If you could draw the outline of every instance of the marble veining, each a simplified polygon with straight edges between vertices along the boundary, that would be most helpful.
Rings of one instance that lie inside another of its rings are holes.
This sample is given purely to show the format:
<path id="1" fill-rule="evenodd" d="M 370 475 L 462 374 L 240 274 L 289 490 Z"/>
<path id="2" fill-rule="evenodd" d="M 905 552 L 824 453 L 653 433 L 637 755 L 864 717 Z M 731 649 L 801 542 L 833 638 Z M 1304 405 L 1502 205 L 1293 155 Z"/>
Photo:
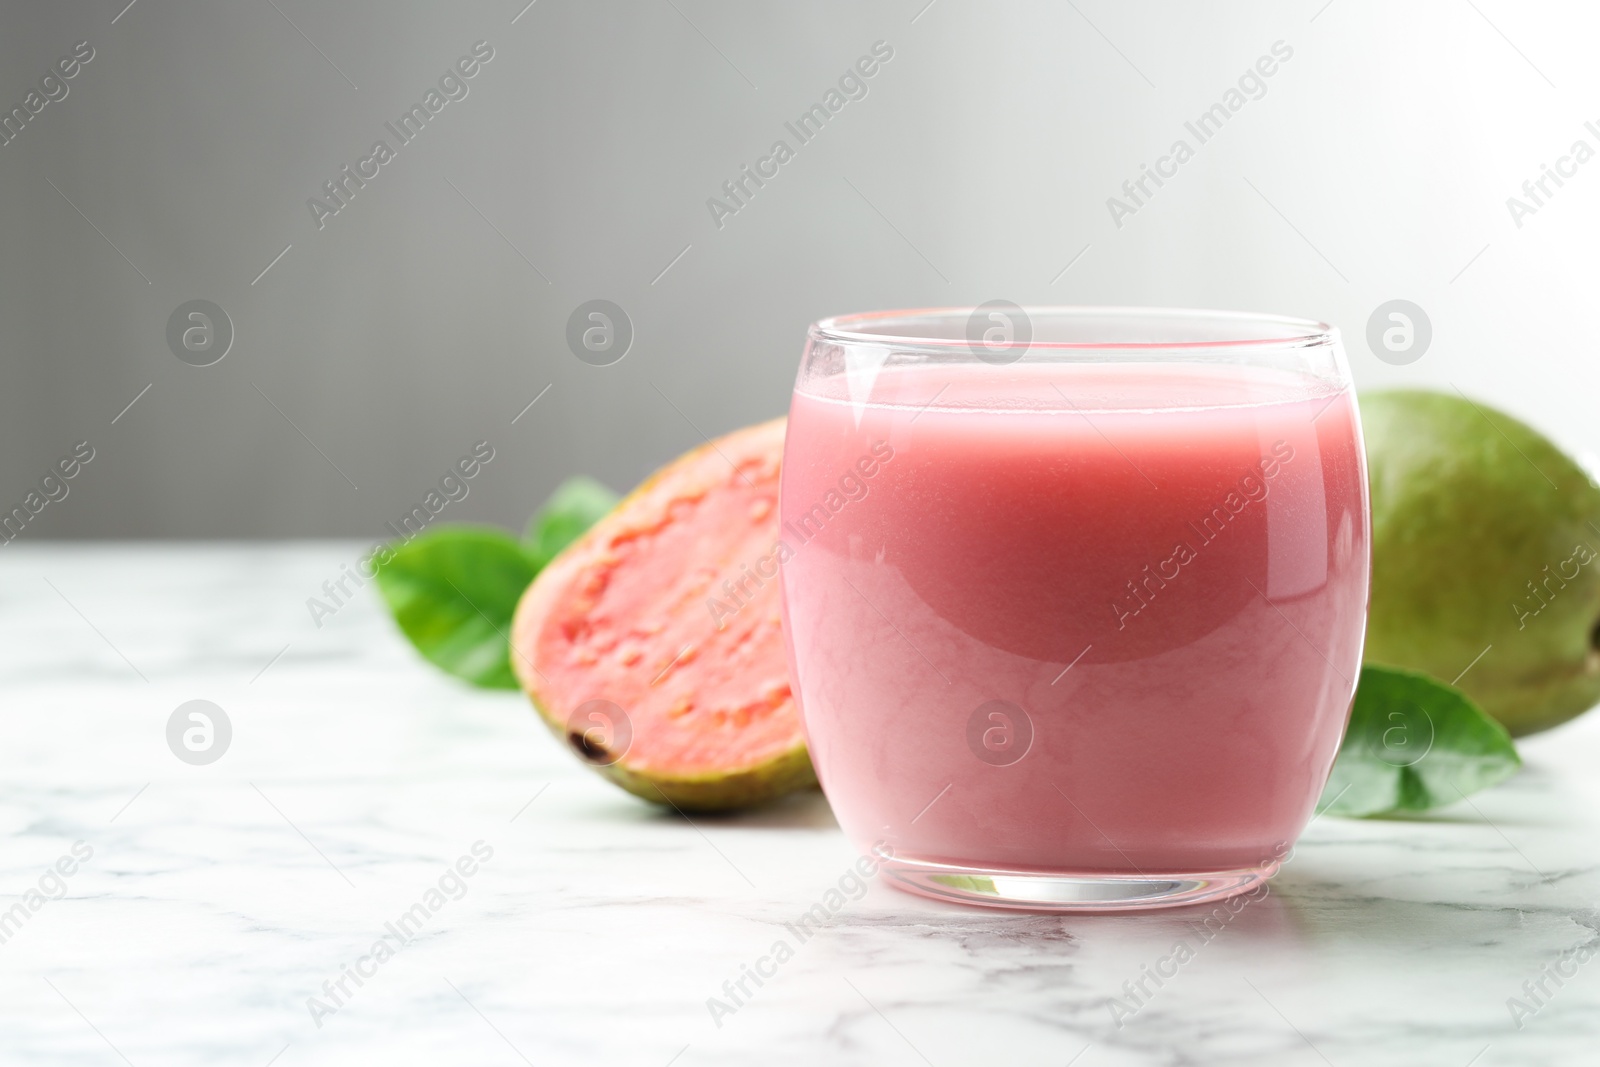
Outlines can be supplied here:
<path id="1" fill-rule="evenodd" d="M 791 926 L 856 859 L 817 794 L 740 818 L 684 820 L 634 801 L 575 764 L 515 694 L 473 692 L 435 674 L 395 634 L 369 588 L 317 627 L 304 603 L 362 547 L 354 543 L 34 545 L 19 541 L 0 551 L 0 669 L 7 732 L 0 750 L 0 989 L 6 1000 L 0 1062 L 36 1064 L 633 1064 L 656 1067 L 764 1062 L 947 1065 L 1501 1065 L 1593 1063 L 1600 1023 L 1600 793 L 1600 716 L 1525 743 L 1526 771 L 1506 785 L 1419 821 L 1317 819 L 1266 896 L 1207 931 L 1208 907 L 1124 917 L 1053 917 L 968 910 L 907 896 L 875 881 L 802 941 Z M 215 701 L 234 726 L 228 753 L 207 767 L 181 763 L 166 746 L 167 717 L 189 699 Z M 433 892 L 441 904 L 402 939 L 386 928 Z M 727 991 L 760 962 L 768 975 L 733 1002 Z M 475 847 L 493 852 L 467 876 L 445 877 Z"/>

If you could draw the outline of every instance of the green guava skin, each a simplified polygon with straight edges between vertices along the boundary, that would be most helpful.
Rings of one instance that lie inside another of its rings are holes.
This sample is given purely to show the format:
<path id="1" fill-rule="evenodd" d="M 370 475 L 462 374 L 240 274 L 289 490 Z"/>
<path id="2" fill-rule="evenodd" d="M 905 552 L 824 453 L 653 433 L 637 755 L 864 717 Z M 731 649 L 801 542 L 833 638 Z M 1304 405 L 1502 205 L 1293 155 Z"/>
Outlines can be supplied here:
<path id="1" fill-rule="evenodd" d="M 760 766 L 738 771 L 712 771 L 697 777 L 676 776 L 670 778 L 642 773 L 632 768 L 625 758 L 608 765 L 600 765 L 586 758 L 581 747 L 572 743 L 564 719 L 547 711 L 535 696 L 532 702 L 542 721 L 556 738 L 573 749 L 584 764 L 627 792 L 652 803 L 673 807 L 685 812 L 706 813 L 734 812 L 760 806 L 792 793 L 817 788 L 817 780 L 806 747 L 799 746 Z"/>
<path id="2" fill-rule="evenodd" d="M 1416 390 L 1364 393 L 1359 400 L 1370 475 L 1373 569 L 1364 661 L 1422 671 L 1461 689 L 1517 737 L 1560 725 L 1600 702 L 1600 633 L 1600 489 L 1580 467 L 1544 436 L 1516 419 L 1459 395 Z"/>

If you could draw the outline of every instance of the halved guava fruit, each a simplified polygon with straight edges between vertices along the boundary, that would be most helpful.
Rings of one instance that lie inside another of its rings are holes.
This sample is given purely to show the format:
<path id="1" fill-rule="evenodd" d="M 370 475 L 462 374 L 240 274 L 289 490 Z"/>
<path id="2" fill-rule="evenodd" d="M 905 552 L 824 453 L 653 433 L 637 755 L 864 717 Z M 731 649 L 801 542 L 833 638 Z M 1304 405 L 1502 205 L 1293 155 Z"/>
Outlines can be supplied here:
<path id="1" fill-rule="evenodd" d="M 644 799 L 688 810 L 721 810 L 749 806 L 816 784 L 790 685 L 781 623 L 776 563 L 778 478 L 786 420 L 778 419 L 726 435 L 690 452 L 655 473 L 546 567 L 522 596 L 513 624 L 510 659 L 520 682 L 548 727 L 584 761 L 613 782 Z"/>

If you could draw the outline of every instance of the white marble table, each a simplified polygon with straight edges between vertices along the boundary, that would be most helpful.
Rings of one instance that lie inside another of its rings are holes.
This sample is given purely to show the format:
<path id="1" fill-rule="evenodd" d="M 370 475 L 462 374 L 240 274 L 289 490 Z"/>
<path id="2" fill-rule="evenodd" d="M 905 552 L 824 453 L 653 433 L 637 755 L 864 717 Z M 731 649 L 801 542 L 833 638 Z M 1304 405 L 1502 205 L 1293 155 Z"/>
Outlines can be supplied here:
<path id="1" fill-rule="evenodd" d="M 957 909 L 873 885 L 804 945 L 784 928 L 843 875 L 854 857 L 818 795 L 749 817 L 688 822 L 635 801 L 581 768 L 543 731 L 518 695 L 475 693 L 433 673 L 392 630 L 369 589 L 316 629 L 304 602 L 359 553 L 357 544 L 58 546 L 16 543 L 0 548 L 0 640 L 6 734 L 0 748 L 0 909 L 0 1062 L 8 1064 L 613 1064 L 655 1067 L 770 1062 L 962 1065 L 1301 1064 L 1485 1066 L 1600 1062 L 1600 965 L 1563 963 L 1563 954 L 1600 945 L 1600 715 L 1528 743 L 1523 775 L 1425 822 L 1317 820 L 1267 895 L 1205 939 L 1202 908 L 1126 917 L 1048 917 Z M 234 727 L 229 751 L 206 767 L 178 761 L 164 739 L 169 715 L 191 698 L 217 702 Z M 706 1003 L 784 939 L 794 952 L 733 1014 L 714 1020 Z M 1556 966 L 1572 973 L 1517 1027 L 1507 1003 Z M 1174 973 L 1117 1027 L 1111 1000 L 1155 967 Z M 431 911 L 428 890 L 479 841 L 493 856 L 447 884 Z M 364 958 L 362 986 L 347 978 L 337 1004 L 323 989 Z M 402 947 L 385 925 L 423 904 Z M 1181 939 L 1194 957 L 1166 964 Z M 335 1009 L 312 1020 L 310 996 Z M 380 939 L 394 956 L 369 957 Z"/>

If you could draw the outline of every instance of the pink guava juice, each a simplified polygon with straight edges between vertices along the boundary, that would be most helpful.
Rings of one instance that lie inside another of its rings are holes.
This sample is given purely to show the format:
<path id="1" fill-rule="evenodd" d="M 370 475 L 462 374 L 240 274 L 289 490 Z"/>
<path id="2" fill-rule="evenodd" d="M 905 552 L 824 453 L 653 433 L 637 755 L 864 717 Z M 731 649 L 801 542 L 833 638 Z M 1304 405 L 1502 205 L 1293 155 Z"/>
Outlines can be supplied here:
<path id="1" fill-rule="evenodd" d="M 783 603 L 791 666 L 814 764 L 841 826 L 860 849 L 885 841 L 898 865 L 1063 876 L 1160 876 L 1273 869 L 1310 818 L 1341 740 L 1361 659 L 1369 570 L 1364 460 L 1354 399 L 1345 382 L 1307 372 L 1236 362 L 1096 362 L 1067 360 L 885 364 L 872 371 L 803 377 L 793 396 L 782 471 Z"/>

